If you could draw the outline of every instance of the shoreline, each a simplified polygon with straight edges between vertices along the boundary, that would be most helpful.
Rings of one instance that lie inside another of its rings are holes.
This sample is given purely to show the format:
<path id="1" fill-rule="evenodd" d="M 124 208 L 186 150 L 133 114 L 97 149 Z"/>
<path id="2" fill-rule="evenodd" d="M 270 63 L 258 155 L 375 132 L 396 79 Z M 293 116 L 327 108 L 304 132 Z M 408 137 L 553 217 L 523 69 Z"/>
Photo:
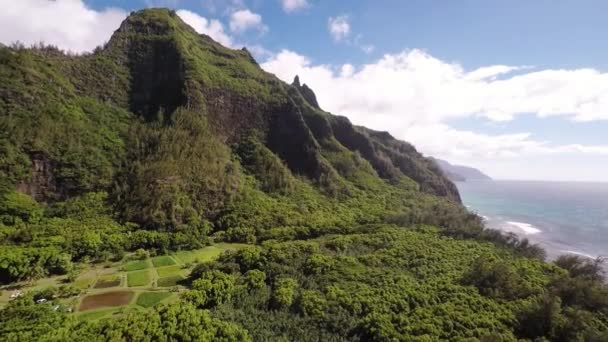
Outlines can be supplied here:
<path id="1" fill-rule="evenodd" d="M 580 256 L 591 259 L 595 259 L 601 256 L 592 254 L 575 246 L 570 245 L 557 241 L 553 241 L 550 237 L 548 232 L 531 223 L 517 221 L 501 217 L 495 218 L 476 213 L 478 216 L 482 217 L 484 224 L 487 228 L 494 229 L 504 232 L 508 232 L 516 234 L 520 239 L 527 238 L 531 243 L 540 245 L 546 252 L 548 261 L 554 260 L 561 255 L 571 254 Z"/>
<path id="2" fill-rule="evenodd" d="M 608 185 L 596 182 L 573 182 L 500 180 L 476 181 L 456 183 L 463 202 L 469 211 L 483 217 L 485 227 L 515 234 L 520 238 L 526 238 L 532 243 L 537 244 L 547 252 L 547 260 L 553 260 L 563 254 L 577 255 L 587 258 L 608 257 L 608 212 L 605 208 L 605 204 L 608 199 Z"/>

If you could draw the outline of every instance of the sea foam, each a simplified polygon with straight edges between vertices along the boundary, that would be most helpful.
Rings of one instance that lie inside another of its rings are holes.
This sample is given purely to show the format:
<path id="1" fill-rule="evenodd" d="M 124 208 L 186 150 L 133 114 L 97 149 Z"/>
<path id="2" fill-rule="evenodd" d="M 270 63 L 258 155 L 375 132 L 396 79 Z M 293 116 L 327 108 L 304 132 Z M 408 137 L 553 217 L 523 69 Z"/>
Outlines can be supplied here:
<path id="1" fill-rule="evenodd" d="M 511 221 L 507 221 L 506 223 L 522 231 L 525 235 L 536 234 L 541 233 L 542 231 L 534 226 L 528 223 L 519 222 Z"/>
<path id="2" fill-rule="evenodd" d="M 585 253 L 569 250 L 562 250 L 567 254 L 572 254 L 588 258 L 593 259 L 597 258 L 593 256 Z"/>

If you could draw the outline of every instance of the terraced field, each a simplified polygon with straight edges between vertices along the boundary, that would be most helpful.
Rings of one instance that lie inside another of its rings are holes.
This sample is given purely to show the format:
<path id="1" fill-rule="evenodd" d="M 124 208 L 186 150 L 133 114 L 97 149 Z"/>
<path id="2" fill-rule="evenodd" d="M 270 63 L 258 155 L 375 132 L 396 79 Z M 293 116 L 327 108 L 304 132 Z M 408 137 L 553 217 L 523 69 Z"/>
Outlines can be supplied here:
<path id="1" fill-rule="evenodd" d="M 141 271 L 137 271 L 129 272 L 127 275 L 127 283 L 129 287 L 138 287 L 145 286 L 149 285 L 149 284 L 151 280 L 150 276 L 150 272 L 147 270 L 143 270 Z"/>
<path id="2" fill-rule="evenodd" d="M 122 306 L 130 303 L 134 296 L 134 291 L 111 291 L 109 292 L 101 293 L 87 296 L 83 298 L 79 307 L 79 311 L 84 311 L 102 308 Z"/>
<path id="3" fill-rule="evenodd" d="M 191 251 L 181 251 L 168 255 L 158 256 L 141 260 L 133 260 L 129 255 L 122 261 L 113 263 L 81 265 L 82 269 L 78 277 L 71 283 L 67 282 L 65 276 L 40 279 L 33 283 L 26 283 L 12 284 L 10 288 L 0 286 L 0 306 L 10 301 L 10 295 L 18 291 L 25 292 L 34 290 L 38 291 L 50 287 L 58 287 L 64 285 L 70 285 L 80 290 L 81 294 L 75 297 L 59 300 L 63 304 L 72 308 L 80 320 L 96 320 L 126 311 L 149 308 L 161 303 L 169 302 L 177 299 L 177 294 L 186 289 L 179 283 L 186 278 L 196 263 L 211 261 L 227 250 L 234 250 L 242 248 L 248 245 L 222 243 Z"/>

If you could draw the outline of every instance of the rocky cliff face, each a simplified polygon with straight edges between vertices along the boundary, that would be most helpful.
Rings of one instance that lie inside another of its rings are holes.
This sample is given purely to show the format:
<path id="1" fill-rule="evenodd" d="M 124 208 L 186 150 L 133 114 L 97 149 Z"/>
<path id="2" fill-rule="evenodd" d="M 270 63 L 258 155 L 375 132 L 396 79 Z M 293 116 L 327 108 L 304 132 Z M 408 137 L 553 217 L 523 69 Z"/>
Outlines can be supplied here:
<path id="1" fill-rule="evenodd" d="M 41 201 L 49 199 L 54 199 L 62 197 L 59 189 L 67 187 L 66 183 L 59 187 L 51 170 L 55 168 L 51 161 L 48 157 L 41 153 L 31 152 L 31 167 L 29 171 L 29 179 L 18 184 L 17 189 L 21 192 L 28 194 L 36 200 Z"/>
<path id="2" fill-rule="evenodd" d="M 344 160 L 354 154 L 371 165 L 369 175 L 395 185 L 405 180 L 414 181 L 420 191 L 459 202 L 460 198 L 455 187 L 432 162 L 423 156 L 411 145 L 393 138 L 390 134 L 352 125 L 347 118 L 333 115 L 322 110 L 313 91 L 298 78 L 290 85 L 263 71 L 247 51 L 226 49 L 206 36 L 198 34 L 171 11 L 155 9 L 132 13 L 114 34 L 108 44 L 91 55 L 71 57 L 52 51 L 13 51 L 4 47 L 0 55 L 5 73 L 20 73 L 10 83 L 1 85 L 3 125 L 17 129 L 3 140 L 5 163 L 12 159 L 25 173 L 12 172 L 7 166 L 3 172 L 14 186 L 42 201 L 48 201 L 92 190 L 114 191 L 119 174 L 124 189 L 151 189 L 170 178 L 170 185 L 161 187 L 187 206 L 201 200 L 195 193 L 212 194 L 217 191 L 238 191 L 237 182 L 220 186 L 219 174 L 228 172 L 238 178 L 239 169 L 232 166 L 223 150 L 238 156 L 236 147 L 244 141 L 254 139 L 276 155 L 294 175 L 306 178 L 322 189 L 332 184 L 334 192 L 348 193 L 342 185 L 352 172 L 353 166 L 344 167 Z M 206 174 L 187 174 L 173 169 L 170 163 L 185 162 L 184 150 L 195 159 L 211 165 L 220 159 L 222 167 Z M 200 151 L 162 146 L 168 142 L 179 145 L 183 140 L 202 145 L 204 135 L 220 144 L 202 155 Z M 192 120 L 191 115 L 204 120 L 189 131 L 182 121 Z M 29 80 L 41 76 L 45 86 L 35 88 Z M 179 139 L 165 137 L 170 130 L 174 134 L 187 134 L 189 138 Z M 41 96 L 27 100 L 22 97 L 31 91 Z M 150 201 L 150 206 L 163 207 L 169 202 Z M 52 132 L 66 132 L 62 141 Z M 37 132 L 33 136 L 25 133 L 28 129 Z M 178 110 L 181 114 L 177 119 L 172 118 Z M 201 182 L 196 186 L 187 185 L 193 182 Z M 183 155 L 171 155 L 170 150 Z"/>
<path id="3" fill-rule="evenodd" d="M 312 89 L 310 88 L 305 84 L 301 85 L 300 83 L 299 76 L 296 76 L 293 81 L 292 86 L 296 88 L 296 89 L 302 96 L 307 102 L 310 105 L 316 109 L 320 109 L 320 107 L 317 101 L 316 96 Z"/>

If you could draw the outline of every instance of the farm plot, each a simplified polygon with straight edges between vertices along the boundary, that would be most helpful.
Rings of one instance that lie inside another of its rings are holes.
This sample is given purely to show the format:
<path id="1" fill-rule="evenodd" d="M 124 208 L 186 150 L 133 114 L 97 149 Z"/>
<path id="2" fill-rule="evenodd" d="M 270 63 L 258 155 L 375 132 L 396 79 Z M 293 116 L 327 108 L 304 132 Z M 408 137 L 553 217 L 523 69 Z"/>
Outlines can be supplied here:
<path id="1" fill-rule="evenodd" d="M 129 287 L 134 287 L 145 286 L 149 284 L 150 282 L 150 275 L 148 270 L 145 270 L 141 271 L 129 272 L 127 275 L 127 283 Z"/>
<path id="2" fill-rule="evenodd" d="M 177 263 L 169 256 L 160 256 L 152 258 L 152 262 L 154 266 L 155 267 L 159 267 L 175 265 Z"/>
<path id="3" fill-rule="evenodd" d="M 182 267 L 178 265 L 173 265 L 175 266 L 170 266 L 166 267 L 156 268 L 158 274 L 160 278 L 169 276 L 178 275 L 182 272 Z"/>
<path id="4" fill-rule="evenodd" d="M 78 311 L 94 310 L 95 309 L 107 307 L 114 307 L 126 305 L 130 303 L 135 293 L 131 291 L 112 291 L 114 292 L 109 292 L 87 296 L 83 298 Z"/>
<path id="5" fill-rule="evenodd" d="M 172 287 L 178 285 L 178 283 L 184 279 L 185 278 L 180 275 L 176 275 L 172 276 L 165 277 L 158 279 L 157 284 L 158 287 Z"/>
<path id="6" fill-rule="evenodd" d="M 93 288 L 97 289 L 101 289 L 115 287 L 120 286 L 121 282 L 120 275 L 118 274 L 112 274 L 110 275 L 106 275 L 99 278 Z"/>
<path id="7" fill-rule="evenodd" d="M 150 267 L 150 264 L 148 260 L 140 260 L 136 261 L 133 261 L 128 263 L 124 265 L 124 270 L 128 272 L 146 269 Z"/>
<path id="8" fill-rule="evenodd" d="M 172 295 L 170 292 L 144 292 L 139 295 L 137 299 L 136 304 L 145 308 L 149 308 L 159 303 Z"/>

